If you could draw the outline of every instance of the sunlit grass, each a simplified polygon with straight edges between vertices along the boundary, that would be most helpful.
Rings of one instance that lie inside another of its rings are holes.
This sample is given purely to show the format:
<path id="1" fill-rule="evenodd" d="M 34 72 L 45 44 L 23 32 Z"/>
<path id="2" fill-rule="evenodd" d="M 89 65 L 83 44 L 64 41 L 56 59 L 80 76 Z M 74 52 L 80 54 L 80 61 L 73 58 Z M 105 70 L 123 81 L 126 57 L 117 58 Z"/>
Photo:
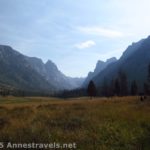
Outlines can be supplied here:
<path id="1" fill-rule="evenodd" d="M 0 98 L 0 141 L 25 142 L 58 142 L 63 143 L 72 142 L 76 142 L 78 149 L 85 150 L 138 150 L 139 147 L 144 147 L 144 150 L 150 150 L 150 145 L 149 143 L 150 139 L 150 102 L 146 101 L 142 103 L 138 97 L 107 98 L 95 98 L 91 100 L 88 98 L 83 98 L 62 100 L 54 98 L 40 98 L 42 97 L 34 98 L 29 97 L 27 98 L 6 97 L 4 98 Z"/>

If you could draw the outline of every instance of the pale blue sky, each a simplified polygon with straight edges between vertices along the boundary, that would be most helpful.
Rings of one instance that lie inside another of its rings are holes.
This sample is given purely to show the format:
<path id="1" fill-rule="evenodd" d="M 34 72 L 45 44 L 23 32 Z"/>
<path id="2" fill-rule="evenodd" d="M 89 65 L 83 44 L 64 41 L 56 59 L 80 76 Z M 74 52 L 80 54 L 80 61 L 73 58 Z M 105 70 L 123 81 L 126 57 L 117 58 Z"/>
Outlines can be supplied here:
<path id="1" fill-rule="evenodd" d="M 119 58 L 128 45 L 150 35 L 150 0 L 0 0 L 0 44 L 4 44 L 12 46 L 15 49 L 29 56 L 35 56 L 41 58 L 45 62 L 49 59 L 53 61 L 64 74 L 74 77 L 86 76 L 88 72 L 93 70 L 96 64 L 97 60 L 105 60 L 108 58 L 115 56 Z"/>

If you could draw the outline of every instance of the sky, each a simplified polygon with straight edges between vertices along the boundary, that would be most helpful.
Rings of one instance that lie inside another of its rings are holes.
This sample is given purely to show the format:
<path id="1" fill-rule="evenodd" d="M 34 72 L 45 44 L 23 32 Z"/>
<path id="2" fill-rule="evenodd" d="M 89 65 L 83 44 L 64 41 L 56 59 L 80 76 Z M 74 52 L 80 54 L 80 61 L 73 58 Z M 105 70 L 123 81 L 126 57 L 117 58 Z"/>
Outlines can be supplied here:
<path id="1" fill-rule="evenodd" d="M 106 61 L 110 57 L 115 57 L 119 58 L 127 47 L 134 42 L 136 42 L 150 35 L 150 0 L 0 0 L 0 45 L 9 45 L 18 51 L 26 55 L 41 58 L 45 63 L 48 59 L 54 62 L 61 71 L 68 76 L 75 77 L 85 77 L 89 71 L 93 71 L 98 60 Z"/>

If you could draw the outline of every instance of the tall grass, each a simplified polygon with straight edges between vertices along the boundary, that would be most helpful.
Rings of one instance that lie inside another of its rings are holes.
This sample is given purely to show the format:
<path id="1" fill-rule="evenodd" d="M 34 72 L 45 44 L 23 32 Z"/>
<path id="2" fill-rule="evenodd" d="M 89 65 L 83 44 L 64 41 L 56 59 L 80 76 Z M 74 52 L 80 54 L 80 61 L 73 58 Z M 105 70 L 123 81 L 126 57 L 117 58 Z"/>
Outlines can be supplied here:
<path id="1" fill-rule="evenodd" d="M 29 98 L 31 102 L 25 101 L 22 97 L 22 103 L 17 104 L 12 102 L 17 100 L 8 98 L 1 104 L 0 109 L 0 141 L 7 142 L 7 141 L 16 142 L 55 142 L 66 143 L 77 142 L 77 149 L 84 150 L 137 150 L 141 148 L 143 150 L 150 150 L 150 101 L 142 102 L 136 97 L 123 97 L 121 98 L 114 98 L 110 99 L 102 98 L 98 98 L 91 100 L 88 98 L 74 99 L 65 101 L 59 100 L 52 100 L 44 99 L 39 101 L 39 98 L 35 99 Z"/>

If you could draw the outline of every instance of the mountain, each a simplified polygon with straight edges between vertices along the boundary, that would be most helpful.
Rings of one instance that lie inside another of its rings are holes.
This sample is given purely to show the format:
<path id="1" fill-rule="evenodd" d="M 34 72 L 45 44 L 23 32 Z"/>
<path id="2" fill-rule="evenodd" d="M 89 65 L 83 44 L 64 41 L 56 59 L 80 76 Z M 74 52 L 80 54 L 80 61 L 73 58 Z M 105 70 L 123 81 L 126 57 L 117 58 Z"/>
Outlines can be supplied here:
<path id="1" fill-rule="evenodd" d="M 46 79 L 46 81 L 53 85 L 53 86 L 57 88 L 57 90 L 65 90 L 65 89 L 69 90 L 74 89 L 80 87 L 84 79 L 82 78 L 74 78 L 68 77 L 61 72 L 53 62 L 49 60 L 44 64 L 41 59 L 34 57 L 26 57 L 26 59 L 34 69 L 35 70 L 45 79 Z"/>
<path id="2" fill-rule="evenodd" d="M 0 45 L 0 86 L 8 86 L 15 89 L 29 90 L 34 91 L 43 91 L 52 92 L 60 90 L 69 89 L 73 89 L 79 87 L 82 83 L 84 79 L 82 78 L 73 78 L 65 76 L 64 74 L 59 71 L 57 67 L 53 62 L 49 60 L 44 64 L 41 59 L 34 57 L 29 57 L 22 54 L 11 48 L 10 46 Z"/>
<path id="3" fill-rule="evenodd" d="M 147 38 L 139 41 L 140 42 L 134 43 L 127 48 L 119 60 L 109 65 L 97 75 L 93 78 L 92 78 L 97 86 L 101 86 L 104 79 L 106 79 L 108 82 L 116 77 L 119 71 L 119 70 L 123 70 L 127 75 L 129 84 L 130 85 L 133 80 L 136 80 L 140 88 L 142 89 L 143 84 L 147 77 L 147 71 L 148 65 L 150 62 L 150 37 Z"/>
<path id="4" fill-rule="evenodd" d="M 7 46 L 0 45 L 0 84 L 1 84 L 12 87 L 12 88 L 26 90 L 31 90 L 36 91 L 45 90 L 49 91 L 50 90 L 52 91 L 56 89 L 55 87 L 54 87 L 50 84 L 39 74 L 34 70 L 26 60 L 26 57 L 20 53 L 12 49 L 11 47 Z"/>
<path id="5" fill-rule="evenodd" d="M 87 85 L 90 81 L 91 80 L 103 70 L 109 65 L 112 63 L 116 62 L 118 60 L 114 57 L 111 58 L 106 60 L 106 62 L 99 60 L 97 63 L 95 68 L 93 72 L 89 72 L 88 75 L 83 84 L 84 87 L 87 86 Z"/>

